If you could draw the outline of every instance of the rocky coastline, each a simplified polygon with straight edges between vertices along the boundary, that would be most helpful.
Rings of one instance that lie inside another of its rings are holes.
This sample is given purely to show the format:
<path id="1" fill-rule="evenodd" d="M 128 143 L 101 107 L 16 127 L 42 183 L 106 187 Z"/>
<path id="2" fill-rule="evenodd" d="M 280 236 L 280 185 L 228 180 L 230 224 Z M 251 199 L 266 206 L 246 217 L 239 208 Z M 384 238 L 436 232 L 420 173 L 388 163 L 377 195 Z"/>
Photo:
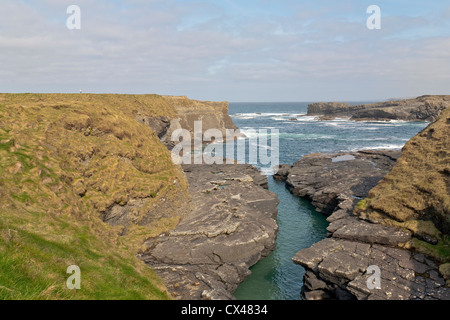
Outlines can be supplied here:
<path id="1" fill-rule="evenodd" d="M 324 154 L 320 153 L 307 155 L 292 165 L 280 165 L 278 173 L 274 175 L 274 179 L 278 180 L 285 181 L 287 187 L 294 195 L 309 199 L 316 208 L 317 211 L 329 216 L 343 201 L 349 201 L 353 204 L 366 197 L 369 191 L 383 178 L 385 174 L 391 170 L 395 162 L 400 155 L 400 151 L 384 150 L 365 150 L 357 152 L 346 152 L 334 154 Z"/>
<path id="2" fill-rule="evenodd" d="M 276 222 L 278 197 L 267 189 L 267 180 L 255 167 L 244 165 L 178 165 L 173 162 L 170 151 L 178 141 L 171 141 L 173 131 L 182 128 L 193 134 L 196 128 L 195 121 L 201 121 L 201 133 L 214 128 L 224 134 L 228 129 L 237 130 L 228 113 L 228 103 L 192 100 L 185 97 L 149 95 L 81 94 L 0 94 L 0 143 L 2 182 L 1 194 L 2 228 L 8 220 L 7 228 L 0 229 L 0 249 L 11 255 L 22 255 L 47 268 L 27 270 L 40 285 L 37 295 L 30 296 L 29 288 L 20 289 L 13 284 L 23 282 L 22 272 L 12 273 L 12 289 L 6 288 L 12 299 L 34 297 L 65 299 L 67 292 L 64 281 L 59 280 L 61 270 L 66 270 L 67 266 L 80 263 L 82 270 L 92 263 L 97 263 L 83 280 L 83 286 L 100 289 L 105 283 L 119 290 L 92 293 L 89 289 L 80 294 L 83 299 L 103 297 L 111 299 L 139 297 L 145 299 L 233 299 L 232 293 L 249 272 L 248 268 L 273 250 L 278 228 Z M 62 250 L 67 257 L 40 254 L 47 248 Z M 5 234 L 2 230 L 16 230 L 17 235 Z M 74 243 L 78 250 L 63 251 Z M 24 263 L 19 263 L 12 268 L 21 271 Z M 57 282 L 48 282 L 50 273 Z"/>
<path id="3" fill-rule="evenodd" d="M 327 238 L 297 253 L 293 258 L 293 262 L 305 267 L 304 283 L 301 294 L 302 298 L 308 300 L 326 300 L 330 299 L 345 300 L 410 300 L 419 299 L 446 300 L 450 299 L 450 290 L 448 286 L 448 257 L 441 258 L 422 252 L 412 245 L 419 235 L 408 229 L 367 219 L 360 212 L 366 204 L 364 199 L 368 196 L 373 188 L 379 184 L 398 162 L 408 161 L 399 152 L 386 150 L 363 150 L 365 151 L 331 154 L 314 154 L 306 156 L 292 165 L 280 165 L 279 173 L 273 177 L 286 182 L 286 187 L 295 195 L 309 199 L 318 211 L 326 215 L 329 222 Z M 373 288 L 369 283 L 372 279 L 370 269 L 373 265 L 380 270 L 380 286 Z M 429 235 L 420 239 L 436 244 L 438 240 Z M 418 135 L 427 136 L 427 129 Z M 414 139 L 409 144 L 417 143 Z M 427 128 L 435 132 L 434 128 Z M 440 236 L 439 241 L 445 239 Z"/>
<path id="4" fill-rule="evenodd" d="M 429 255 L 411 248 L 411 243 L 420 235 L 408 229 L 367 219 L 361 214 L 356 213 L 370 193 L 395 166 L 402 152 L 390 150 L 363 150 L 356 152 L 345 152 L 334 154 L 312 154 L 304 157 L 292 165 L 280 165 L 274 179 L 285 181 L 287 188 L 295 195 L 309 199 L 319 212 L 327 216 L 329 223 L 327 238 L 297 253 L 292 260 L 306 269 L 301 297 L 308 300 L 339 299 L 443 299 L 450 299 L 448 280 L 445 264 Z M 246 165 L 183 165 L 188 183 L 190 197 L 187 201 L 191 209 L 174 230 L 148 240 L 145 244 L 146 249 L 139 257 L 162 277 L 174 298 L 200 300 L 234 299 L 233 292 L 249 273 L 249 268 L 273 250 L 277 232 L 276 217 L 278 200 L 276 195 L 267 190 L 267 179 L 254 168 Z M 345 115 L 354 120 L 409 120 L 432 121 L 438 118 L 450 99 L 446 96 L 424 96 L 417 99 L 353 107 L 335 103 L 310 105 L 309 114 L 322 114 L 322 118 L 331 119 Z M 168 119 L 146 119 L 145 123 L 152 128 L 167 148 L 171 149 L 174 145 L 166 142 L 170 134 L 182 121 L 192 132 L 194 120 L 203 118 L 191 110 L 186 113 L 178 108 L 178 118 Z M 370 289 L 367 281 L 370 277 L 369 268 L 374 265 L 381 270 L 381 288 Z M 229 119 L 225 108 L 221 108 L 223 120 L 213 118 L 203 129 L 213 125 L 225 128 Z M 436 243 L 438 239 L 429 234 L 418 237 L 431 243 Z M 183 97 L 176 97 L 173 105 L 182 101 Z"/>
<path id="5" fill-rule="evenodd" d="M 389 150 L 362 150 L 357 152 L 345 152 L 334 154 L 312 154 L 304 157 L 292 165 L 280 165 L 274 179 L 285 181 L 287 188 L 295 195 L 309 199 L 319 212 L 327 216 L 329 223 L 327 238 L 296 254 L 292 261 L 306 268 L 301 297 L 308 300 L 339 299 L 450 299 L 447 283 L 448 279 L 441 262 L 428 255 L 411 249 L 411 243 L 418 235 L 405 228 L 374 222 L 355 213 L 373 188 L 393 169 L 402 152 Z M 183 165 L 189 186 L 191 212 L 186 215 L 175 229 L 145 243 L 146 250 L 139 257 L 163 278 L 172 295 L 177 299 L 234 299 L 233 292 L 249 273 L 249 268 L 273 250 L 277 232 L 276 217 L 278 200 L 276 195 L 267 190 L 267 180 L 255 168 L 245 165 Z M 442 107 L 446 105 L 446 97 L 440 97 L 441 102 L 436 102 L 436 97 L 419 97 L 412 105 L 405 101 L 411 114 L 423 114 L 415 119 L 429 121 L 439 116 Z M 181 120 L 161 119 L 154 119 L 146 122 L 170 150 L 171 146 L 166 143 L 168 135 Z M 368 282 L 370 275 L 368 271 L 371 266 L 375 266 L 381 270 L 381 288 L 369 289 Z M 368 118 L 353 114 L 352 120 L 412 119 L 396 110 L 396 116 L 380 117 L 378 113 Z M 341 110 L 331 116 L 342 115 L 343 106 L 333 105 L 333 109 Z M 431 242 L 438 240 L 428 235 L 421 238 Z M 427 112 L 418 112 L 416 102 L 420 110 L 425 102 Z M 212 121 L 217 125 L 224 126 L 224 121 Z M 189 122 L 199 117 L 191 115 Z M 382 103 L 371 111 L 388 104 Z M 389 108 L 397 104 L 391 102 Z"/>
<path id="6" fill-rule="evenodd" d="M 237 287 L 250 273 L 249 268 L 267 255 L 274 249 L 278 228 L 276 221 L 279 199 L 273 192 L 269 191 L 267 177 L 263 175 L 253 166 L 244 164 L 204 164 L 182 164 L 188 187 L 188 195 L 184 200 L 184 213 L 176 228 L 157 237 L 148 239 L 144 244 L 145 249 L 138 256 L 162 278 L 173 298 L 180 300 L 234 300 L 233 293 Z M 225 101 L 220 103 L 190 100 L 185 97 L 177 97 L 163 96 L 176 111 L 176 117 L 139 117 L 138 121 L 150 127 L 166 147 L 170 150 L 174 147 L 176 142 L 171 141 L 171 135 L 174 130 L 183 128 L 194 134 L 194 122 L 202 120 L 202 132 L 211 129 L 218 129 L 226 136 L 226 129 L 237 130 L 228 113 L 228 105 Z"/>
<path id="7" fill-rule="evenodd" d="M 0 94 L 2 171 L 1 203 L 4 229 L 0 250 L 35 261 L 38 265 L 47 267 L 39 270 L 18 260 L 13 269 L 24 268 L 40 284 L 34 292 L 48 299 L 64 299 L 65 281 L 47 282 L 51 273 L 55 278 L 72 262 L 101 263 L 92 268 L 92 276 L 85 278 L 86 287 L 96 288 L 107 282 L 116 287 L 118 295 L 101 291 L 101 296 L 111 299 L 135 297 L 136 292 L 145 299 L 233 299 L 233 291 L 249 273 L 249 267 L 273 251 L 278 229 L 276 222 L 278 197 L 268 189 L 268 179 L 250 165 L 175 165 L 171 160 L 172 132 L 181 127 L 193 132 L 195 120 L 203 120 L 202 131 L 214 128 L 220 130 L 237 129 L 228 114 L 228 103 L 189 100 L 185 97 L 146 95 Z M 292 260 L 306 268 L 302 297 L 306 299 L 449 299 L 450 267 L 449 255 L 450 205 L 449 178 L 450 108 L 446 108 L 435 121 L 406 144 L 402 152 L 365 150 L 351 153 L 309 155 L 292 165 L 282 165 L 274 178 L 284 180 L 292 193 L 310 199 L 319 211 L 328 216 L 329 225 L 327 238 L 297 253 Z M 381 271 L 381 289 L 368 289 L 369 267 L 376 265 Z M 66 248 L 69 244 L 79 248 L 64 258 L 39 254 L 44 249 Z M 28 287 L 5 288 L 10 299 L 30 297 Z M 419 99 L 442 101 L 428 104 L 428 111 L 443 107 L 447 98 L 423 97 Z M 15 283 L 22 283 L 23 272 L 10 273 Z M 82 299 L 96 298 L 98 293 L 83 291 Z M 105 270 L 103 261 L 112 261 Z"/>

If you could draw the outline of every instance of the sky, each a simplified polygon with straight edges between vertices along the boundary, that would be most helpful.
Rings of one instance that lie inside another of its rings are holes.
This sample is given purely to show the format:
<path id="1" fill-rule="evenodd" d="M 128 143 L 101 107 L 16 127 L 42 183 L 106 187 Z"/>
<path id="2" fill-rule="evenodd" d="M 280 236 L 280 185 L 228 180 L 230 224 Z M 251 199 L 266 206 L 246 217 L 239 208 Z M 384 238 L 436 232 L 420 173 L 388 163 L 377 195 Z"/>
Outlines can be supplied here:
<path id="1" fill-rule="evenodd" d="M 208 1 L 172 0 L 0 0 L 0 92 L 17 92 L 108 93 L 183 95 L 193 99 L 236 102 L 291 101 L 368 101 L 412 97 L 428 94 L 450 94 L 450 0 L 419 1 L 415 0 L 282 0 L 212 0 Z M 371 5 L 377 5 L 380 9 L 381 29 L 369 29 L 366 24 L 371 15 L 366 9 Z M 80 29 L 69 29 L 66 22 L 72 16 L 66 12 L 70 4 L 80 7 Z"/>

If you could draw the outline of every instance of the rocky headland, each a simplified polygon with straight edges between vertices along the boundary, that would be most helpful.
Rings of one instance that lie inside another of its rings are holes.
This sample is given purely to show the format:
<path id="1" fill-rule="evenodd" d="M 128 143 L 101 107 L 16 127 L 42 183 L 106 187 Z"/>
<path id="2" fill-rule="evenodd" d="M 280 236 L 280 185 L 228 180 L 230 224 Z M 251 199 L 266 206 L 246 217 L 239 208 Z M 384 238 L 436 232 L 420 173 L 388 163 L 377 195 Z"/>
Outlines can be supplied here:
<path id="1" fill-rule="evenodd" d="M 232 299 L 232 292 L 249 272 L 247 268 L 272 251 L 277 231 L 276 219 L 278 198 L 267 189 L 267 179 L 251 166 L 241 165 L 218 166 L 196 165 L 183 167 L 172 162 L 170 149 L 175 145 L 171 139 L 172 131 L 182 128 L 194 133 L 194 121 L 202 121 L 202 133 L 213 128 L 225 133 L 227 129 L 236 129 L 228 113 L 228 103 L 191 100 L 185 97 L 149 95 L 79 94 L 0 94 L 0 251 L 7 260 L 0 259 L 0 298 L 8 299 Z M 81 269 L 83 290 L 66 290 L 66 268 L 77 264 Z"/>
<path id="2" fill-rule="evenodd" d="M 441 112 L 450 105 L 450 96 L 446 95 L 426 95 L 413 99 L 409 99 L 393 101 L 388 101 L 370 104 L 350 105 L 348 103 L 332 102 L 322 102 L 314 103 L 309 105 L 307 115 L 310 116 L 316 116 L 322 120 L 332 120 L 335 118 L 349 118 L 356 121 L 368 121 L 372 120 L 379 121 L 402 120 L 407 121 L 435 121 Z"/>
<path id="3" fill-rule="evenodd" d="M 292 166 L 282 164 L 278 173 L 274 178 L 284 181 L 293 194 L 310 199 L 318 211 L 328 216 L 329 225 L 327 238 L 297 253 L 293 261 L 306 269 L 302 297 L 308 300 L 337 299 L 406 299 L 431 299 L 450 300 L 449 277 L 449 264 L 450 260 L 448 222 L 450 214 L 450 184 L 448 172 L 450 141 L 450 109 L 445 109 L 439 118 L 407 143 L 401 153 L 393 151 L 365 151 L 335 154 L 315 154 L 304 157 Z M 369 271 L 371 266 L 376 266 L 380 272 L 380 288 L 375 288 L 367 283 L 373 274 Z"/>

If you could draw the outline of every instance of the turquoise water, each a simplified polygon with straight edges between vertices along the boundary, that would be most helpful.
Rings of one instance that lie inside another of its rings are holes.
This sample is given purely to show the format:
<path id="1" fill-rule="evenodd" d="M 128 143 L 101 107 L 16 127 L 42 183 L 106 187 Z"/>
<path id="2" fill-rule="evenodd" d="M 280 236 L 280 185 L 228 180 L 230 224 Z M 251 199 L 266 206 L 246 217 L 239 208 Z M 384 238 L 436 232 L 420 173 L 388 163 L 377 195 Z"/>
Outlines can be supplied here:
<path id="1" fill-rule="evenodd" d="M 300 117 L 306 113 L 308 103 L 230 103 L 229 112 L 235 124 L 244 132 L 254 129 L 279 129 L 279 147 L 280 163 L 292 164 L 306 154 L 321 152 L 353 151 L 363 149 L 401 149 L 404 144 L 426 126 L 426 122 L 405 122 L 401 121 L 381 122 L 353 122 L 346 119 L 339 119 L 332 121 L 318 121 L 311 117 Z M 275 181 L 269 176 L 269 189 L 277 194 L 280 200 L 277 222 L 279 227 L 275 250 L 266 258 L 258 263 L 250 269 L 252 273 L 238 288 L 234 294 L 238 300 L 300 300 L 300 293 L 304 271 L 302 267 L 294 264 L 291 259 L 299 250 L 306 248 L 319 241 L 325 237 L 328 224 L 324 216 L 316 212 L 313 206 L 307 201 L 291 195 L 283 183 Z"/>

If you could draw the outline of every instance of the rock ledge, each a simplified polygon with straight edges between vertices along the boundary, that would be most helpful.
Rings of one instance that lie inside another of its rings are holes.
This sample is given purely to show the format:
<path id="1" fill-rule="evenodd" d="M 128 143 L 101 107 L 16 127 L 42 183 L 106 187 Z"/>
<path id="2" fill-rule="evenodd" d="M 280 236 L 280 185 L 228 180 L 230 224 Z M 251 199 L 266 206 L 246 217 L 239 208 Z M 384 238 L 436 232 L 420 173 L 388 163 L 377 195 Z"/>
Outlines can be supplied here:
<path id="1" fill-rule="evenodd" d="M 249 268 L 270 253 L 274 248 L 278 227 L 276 222 L 278 199 L 276 195 L 267 189 L 267 177 L 261 175 L 256 168 L 249 165 L 237 164 L 233 165 L 183 165 L 188 179 L 193 211 L 179 223 L 176 229 L 157 238 L 149 239 L 146 243 L 148 250 L 140 257 L 164 279 L 169 290 L 176 299 L 211 300 L 234 299 L 232 294 L 249 273 Z"/>

